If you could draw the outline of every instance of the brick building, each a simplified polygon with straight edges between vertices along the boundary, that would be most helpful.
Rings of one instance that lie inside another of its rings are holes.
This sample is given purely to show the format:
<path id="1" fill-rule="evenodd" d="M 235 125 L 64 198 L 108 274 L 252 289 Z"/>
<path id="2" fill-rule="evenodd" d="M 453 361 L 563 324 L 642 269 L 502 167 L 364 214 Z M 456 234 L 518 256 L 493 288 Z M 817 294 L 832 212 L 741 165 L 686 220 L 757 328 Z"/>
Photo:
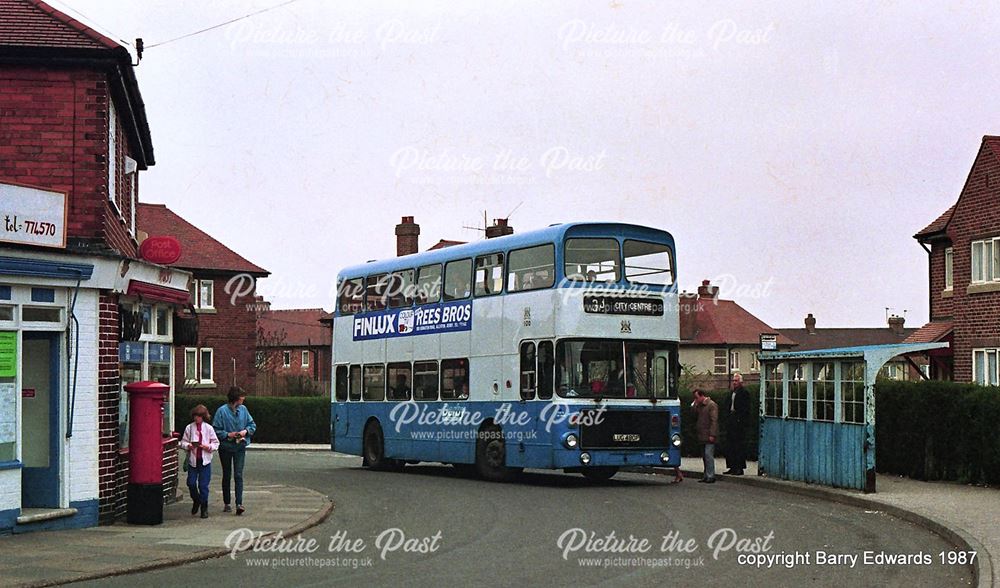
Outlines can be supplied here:
<path id="1" fill-rule="evenodd" d="M 332 315 L 321 309 L 284 309 L 261 312 L 258 319 L 258 338 L 257 361 L 260 372 L 258 376 L 258 388 L 261 392 L 271 394 L 282 394 L 311 391 L 318 392 L 329 390 L 332 360 Z"/>
<path id="2" fill-rule="evenodd" d="M 1000 136 L 984 136 L 970 171 L 956 203 L 914 237 L 928 253 L 928 273 L 930 321 L 907 340 L 911 342 L 950 342 L 952 348 L 929 353 L 933 378 L 993 385 L 1000 383 L 998 368 L 1000 349 Z"/>
<path id="3" fill-rule="evenodd" d="M 187 303 L 190 274 L 139 260 L 135 215 L 140 173 L 155 163 L 149 130 L 129 51 L 112 40 L 38 0 L 0 0 L 0 341 L 0 533 L 87 526 L 110 521 L 123 512 L 128 469 L 127 403 L 122 394 L 123 379 L 157 379 L 170 383 L 169 361 L 175 312 Z M 163 470 L 168 495 L 176 484 L 176 446 L 168 418 L 163 427 Z"/>
<path id="4" fill-rule="evenodd" d="M 175 354 L 175 372 L 180 375 L 176 385 L 183 390 L 224 395 L 232 385 L 236 385 L 250 391 L 255 390 L 257 371 L 255 364 L 257 333 L 257 309 L 256 282 L 270 273 L 242 257 L 162 204 L 140 203 L 137 216 L 140 230 L 151 235 L 168 235 L 179 239 L 183 246 L 181 258 L 171 266 L 192 272 L 193 276 L 190 288 L 193 311 L 197 318 L 197 336 Z"/>
<path id="5" fill-rule="evenodd" d="M 709 389 L 723 389 L 728 387 L 732 374 L 739 372 L 747 383 L 759 381 L 760 334 L 778 334 L 778 349 L 787 349 L 795 343 L 753 315 L 734 301 L 719 298 L 719 288 L 704 280 L 696 293 L 681 293 L 679 300 L 680 312 L 680 362 L 688 377 L 692 379 L 691 385 Z"/>

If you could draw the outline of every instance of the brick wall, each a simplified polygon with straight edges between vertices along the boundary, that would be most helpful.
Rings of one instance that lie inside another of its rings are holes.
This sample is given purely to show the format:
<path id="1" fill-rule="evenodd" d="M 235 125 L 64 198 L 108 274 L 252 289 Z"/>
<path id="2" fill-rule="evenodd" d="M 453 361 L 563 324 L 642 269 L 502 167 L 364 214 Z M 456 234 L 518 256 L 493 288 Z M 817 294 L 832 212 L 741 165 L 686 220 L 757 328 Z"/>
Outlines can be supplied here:
<path id="1" fill-rule="evenodd" d="M 940 241 L 932 244 L 930 258 L 930 314 L 931 320 L 949 319 L 953 317 L 954 309 L 954 297 L 943 295 L 945 284 L 945 250 L 951 246 L 951 242 Z"/>
<path id="2" fill-rule="evenodd" d="M 124 512 L 125 489 L 128 477 L 127 456 L 120 455 L 119 434 L 120 375 L 118 348 L 119 336 L 118 295 L 106 293 L 100 296 L 99 304 L 98 353 L 98 420 L 99 442 L 98 450 L 99 470 L 99 521 L 103 524 L 109 523 Z"/>
<path id="3" fill-rule="evenodd" d="M 253 391 L 256 386 L 255 358 L 257 338 L 255 304 L 255 294 L 234 298 L 225 292 L 227 282 L 233 275 L 201 274 L 194 272 L 195 279 L 213 279 L 215 312 L 200 312 L 198 316 L 199 348 L 212 348 L 214 355 L 213 379 L 216 385 L 211 388 L 199 387 L 190 391 L 197 393 L 225 394 L 234 383 L 248 391 Z M 185 355 L 183 347 L 178 347 L 175 356 L 175 370 L 179 387 L 183 385 L 185 370 Z"/>
<path id="4" fill-rule="evenodd" d="M 0 70 L 0 180 L 69 193 L 68 237 L 83 239 L 134 257 L 137 247 L 131 236 L 131 204 L 121 216 L 108 202 L 108 81 L 105 73 L 79 69 L 45 69 L 2 66 Z M 119 123 L 118 184 L 125 186 L 124 159 L 129 150 L 123 127 Z"/>
<path id="5" fill-rule="evenodd" d="M 971 242 L 976 239 L 1000 235 L 1000 162 L 990 147 L 984 143 L 981 147 L 966 185 L 963 190 L 947 230 L 954 247 L 953 272 L 954 276 L 953 312 L 955 325 L 954 338 L 954 380 L 967 382 L 973 380 L 972 349 L 979 347 L 1000 347 L 1000 292 L 967 293 L 971 278 Z"/>

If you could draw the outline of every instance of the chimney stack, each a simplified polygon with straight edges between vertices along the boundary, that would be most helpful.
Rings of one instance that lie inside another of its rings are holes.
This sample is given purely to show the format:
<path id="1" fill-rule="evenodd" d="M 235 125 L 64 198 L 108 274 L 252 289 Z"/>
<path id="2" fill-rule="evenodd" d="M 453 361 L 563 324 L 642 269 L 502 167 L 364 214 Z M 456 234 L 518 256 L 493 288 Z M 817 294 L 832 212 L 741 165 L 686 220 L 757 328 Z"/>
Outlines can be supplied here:
<path id="1" fill-rule="evenodd" d="M 903 336 L 905 334 L 904 330 L 905 318 L 901 316 L 895 315 L 891 315 L 888 319 L 888 323 L 889 327 L 895 335 L 899 336 Z"/>
<path id="2" fill-rule="evenodd" d="M 420 231 L 420 226 L 414 222 L 414 216 L 403 216 L 400 224 L 396 225 L 395 232 L 397 243 L 397 256 L 402 256 L 416 253 L 420 250 L 418 242 Z"/>
<path id="3" fill-rule="evenodd" d="M 709 280 L 705 279 L 707 280 L 703 280 L 701 285 L 698 289 L 698 298 L 700 299 L 705 298 L 714 300 L 718 295 L 718 290 L 719 290 L 717 286 L 712 286 Z"/>
<path id="4" fill-rule="evenodd" d="M 504 218 L 500 218 L 498 219 L 494 219 L 494 224 L 486 228 L 486 238 L 493 238 L 513 234 L 514 228 L 508 225 L 508 219 Z"/>
<path id="5" fill-rule="evenodd" d="M 694 340 L 697 334 L 698 297 L 695 293 L 681 292 L 679 296 L 679 321 L 680 339 L 683 341 L 690 341 Z"/>
<path id="6" fill-rule="evenodd" d="M 805 322 L 805 327 L 808 334 L 815 334 L 816 324 L 816 320 L 811 312 L 809 313 L 805 319 L 804 324 Z"/>

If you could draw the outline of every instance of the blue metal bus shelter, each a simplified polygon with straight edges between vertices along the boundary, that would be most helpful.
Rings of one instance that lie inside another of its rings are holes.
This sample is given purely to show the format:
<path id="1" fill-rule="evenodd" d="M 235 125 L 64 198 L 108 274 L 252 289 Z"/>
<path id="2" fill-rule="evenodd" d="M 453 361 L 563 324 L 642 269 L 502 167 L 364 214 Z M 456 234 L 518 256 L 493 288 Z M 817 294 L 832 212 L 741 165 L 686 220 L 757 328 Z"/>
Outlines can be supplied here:
<path id="1" fill-rule="evenodd" d="M 896 356 L 947 347 L 947 343 L 877 345 L 817 350 L 761 353 L 760 432 L 758 473 L 776 478 L 875 492 L 875 409 L 874 384 L 883 365 Z"/>

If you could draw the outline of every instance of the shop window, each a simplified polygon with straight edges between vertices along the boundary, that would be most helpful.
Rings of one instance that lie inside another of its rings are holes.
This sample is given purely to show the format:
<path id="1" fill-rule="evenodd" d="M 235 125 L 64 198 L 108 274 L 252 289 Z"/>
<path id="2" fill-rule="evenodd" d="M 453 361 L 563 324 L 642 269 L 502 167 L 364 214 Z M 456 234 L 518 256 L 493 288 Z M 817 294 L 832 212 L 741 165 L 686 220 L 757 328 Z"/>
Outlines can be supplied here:
<path id="1" fill-rule="evenodd" d="M 21 313 L 22 322 L 54 323 L 58 323 L 62 322 L 62 309 L 57 307 L 40 307 L 22 306 Z"/>
<path id="2" fill-rule="evenodd" d="M 31 288 L 31 301 L 38 303 L 55 303 L 55 290 L 51 288 Z"/>
<path id="3" fill-rule="evenodd" d="M 156 321 L 155 322 L 155 334 L 162 337 L 171 337 L 172 313 L 171 308 L 164 306 L 157 306 L 155 310 Z"/>
<path id="4" fill-rule="evenodd" d="M 144 335 L 153 335 L 152 306 L 148 304 L 144 304 L 140 305 L 141 329 L 141 333 Z"/>

